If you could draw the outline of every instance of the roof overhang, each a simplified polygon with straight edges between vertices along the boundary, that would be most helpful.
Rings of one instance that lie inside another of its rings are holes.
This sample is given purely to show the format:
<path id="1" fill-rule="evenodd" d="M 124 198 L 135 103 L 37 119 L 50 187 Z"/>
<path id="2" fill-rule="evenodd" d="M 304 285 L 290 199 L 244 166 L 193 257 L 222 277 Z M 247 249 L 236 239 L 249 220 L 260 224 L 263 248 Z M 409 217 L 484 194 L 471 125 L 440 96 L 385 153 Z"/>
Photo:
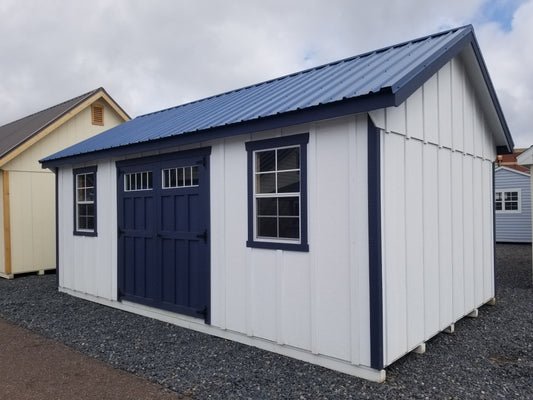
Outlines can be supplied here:
<path id="1" fill-rule="evenodd" d="M 15 158 L 29 148 L 75 116 L 80 112 L 95 102 L 103 100 L 125 121 L 129 121 L 131 119 L 127 113 L 115 102 L 103 88 L 99 88 L 94 94 L 84 99 L 66 112 L 61 115 L 38 130 L 25 140 L 19 143 L 0 156 L 0 168 Z"/>

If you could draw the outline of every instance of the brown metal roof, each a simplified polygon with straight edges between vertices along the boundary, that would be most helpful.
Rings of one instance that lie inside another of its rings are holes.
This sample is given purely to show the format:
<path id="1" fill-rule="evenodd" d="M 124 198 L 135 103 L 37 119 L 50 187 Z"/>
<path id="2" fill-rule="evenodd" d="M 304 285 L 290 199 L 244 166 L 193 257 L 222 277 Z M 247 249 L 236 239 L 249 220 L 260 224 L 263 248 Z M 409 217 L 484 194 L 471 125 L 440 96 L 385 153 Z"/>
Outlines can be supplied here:
<path id="1" fill-rule="evenodd" d="M 0 157 L 4 156 L 57 120 L 81 103 L 99 91 L 105 92 L 103 88 L 99 88 L 69 100 L 46 109 L 35 113 L 0 127 Z"/>

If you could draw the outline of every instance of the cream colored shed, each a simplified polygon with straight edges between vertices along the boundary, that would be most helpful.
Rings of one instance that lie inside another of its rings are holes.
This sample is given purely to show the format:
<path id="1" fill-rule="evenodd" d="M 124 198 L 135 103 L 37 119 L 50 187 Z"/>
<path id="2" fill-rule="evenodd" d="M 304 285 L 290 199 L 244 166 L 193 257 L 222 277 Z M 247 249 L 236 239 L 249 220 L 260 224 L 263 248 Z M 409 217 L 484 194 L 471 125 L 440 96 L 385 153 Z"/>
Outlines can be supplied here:
<path id="1" fill-rule="evenodd" d="M 128 115 L 107 93 L 102 87 L 0 127 L 0 186 L 2 193 L 0 200 L 0 247 L 0 277 L 11 278 L 16 274 L 36 271 L 40 273 L 56 268 L 55 201 L 55 182 L 53 172 L 42 169 L 38 161 L 42 157 L 74 144 L 118 125 L 130 119 Z"/>

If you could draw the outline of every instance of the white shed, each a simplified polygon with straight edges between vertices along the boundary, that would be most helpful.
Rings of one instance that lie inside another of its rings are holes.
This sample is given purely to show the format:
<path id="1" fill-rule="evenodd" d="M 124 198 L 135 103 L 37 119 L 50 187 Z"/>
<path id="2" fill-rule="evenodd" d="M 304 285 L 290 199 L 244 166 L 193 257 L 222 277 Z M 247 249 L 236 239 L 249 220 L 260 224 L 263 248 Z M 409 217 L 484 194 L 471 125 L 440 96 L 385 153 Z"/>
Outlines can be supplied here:
<path id="1" fill-rule="evenodd" d="M 59 289 L 63 292 L 377 381 L 385 380 L 385 368 L 408 352 L 424 348 L 424 342 L 494 298 L 493 164 L 498 146 L 512 152 L 513 143 L 471 26 L 465 26 L 339 61 L 166 110 L 144 115 L 42 160 L 43 167 L 57 170 Z"/>

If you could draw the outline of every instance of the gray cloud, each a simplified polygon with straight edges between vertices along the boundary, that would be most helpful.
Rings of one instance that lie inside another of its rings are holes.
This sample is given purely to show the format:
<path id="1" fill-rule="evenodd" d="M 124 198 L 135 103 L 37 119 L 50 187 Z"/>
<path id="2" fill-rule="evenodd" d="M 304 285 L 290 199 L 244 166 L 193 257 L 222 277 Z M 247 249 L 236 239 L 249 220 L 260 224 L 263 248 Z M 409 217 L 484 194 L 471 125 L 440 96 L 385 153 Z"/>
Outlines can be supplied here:
<path id="1" fill-rule="evenodd" d="M 1 0 L 0 5 L 0 74 L 0 125 L 98 87 L 102 86 L 133 116 L 173 106 L 286 74 L 456 26 L 473 23 L 517 146 L 533 145 L 533 135 L 528 130 L 526 106 L 531 108 L 531 77 L 526 74 L 533 69 L 533 61 L 525 48 L 533 35 L 526 20 L 533 18 L 533 0 L 526 2 L 516 11 L 512 31 L 506 33 L 498 24 L 482 19 L 483 0 L 435 2 L 420 0 L 373 1 L 331 0 L 256 1 L 244 0 L 231 1 L 155 0 L 75 1 Z"/>

